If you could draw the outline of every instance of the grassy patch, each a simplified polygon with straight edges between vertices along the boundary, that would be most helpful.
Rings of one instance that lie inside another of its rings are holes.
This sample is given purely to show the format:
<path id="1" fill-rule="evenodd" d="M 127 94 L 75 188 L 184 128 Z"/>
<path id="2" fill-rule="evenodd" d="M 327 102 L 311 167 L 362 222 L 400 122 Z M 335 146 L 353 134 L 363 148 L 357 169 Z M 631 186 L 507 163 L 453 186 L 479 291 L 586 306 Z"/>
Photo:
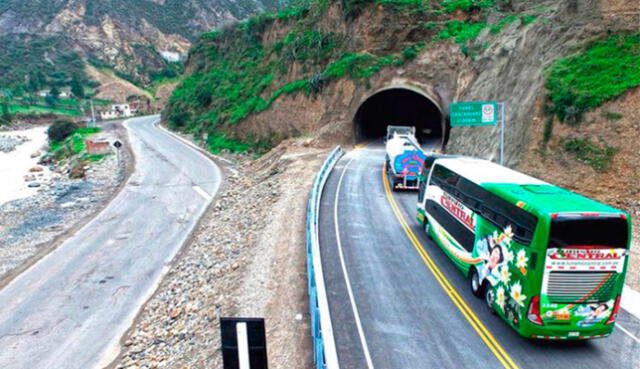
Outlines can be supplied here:
<path id="1" fill-rule="evenodd" d="M 483 22 L 473 23 L 456 20 L 453 20 L 446 22 L 445 26 L 435 38 L 437 40 L 444 40 L 453 38 L 457 44 L 465 45 L 469 41 L 477 38 L 480 33 L 487 25 Z"/>
<path id="2" fill-rule="evenodd" d="M 82 160 L 90 163 L 97 162 L 101 160 L 107 156 L 108 155 L 92 155 L 86 154 L 82 156 Z"/>
<path id="3" fill-rule="evenodd" d="M 252 147 L 248 144 L 234 139 L 228 138 L 223 134 L 213 134 L 208 137 L 207 142 L 207 146 L 210 152 L 217 154 L 219 154 L 225 151 L 233 153 L 238 153 L 247 151 Z"/>
<path id="4" fill-rule="evenodd" d="M 461 10 L 468 12 L 475 10 L 480 10 L 489 8 L 494 6 L 495 4 L 494 0 L 447 0 L 449 1 L 444 1 L 440 4 L 445 10 L 446 12 L 451 13 L 456 11 Z"/>
<path id="5" fill-rule="evenodd" d="M 499 22 L 491 26 L 490 29 L 491 34 L 496 34 L 500 33 L 503 28 L 504 28 L 508 25 L 518 20 L 520 18 L 516 15 L 508 15 L 500 20 Z"/>
<path id="6" fill-rule="evenodd" d="M 553 104 L 552 111 L 560 120 L 570 123 L 576 123 L 580 122 L 584 113 L 589 110 L 597 107 L 606 101 L 617 98 L 631 88 L 640 85 L 640 54 L 640 33 L 631 35 L 613 35 L 604 40 L 592 42 L 583 52 L 558 60 L 549 70 L 546 86 L 548 90 L 548 97 Z"/>
<path id="7" fill-rule="evenodd" d="M 59 142 L 59 141 L 50 142 L 49 151 L 58 161 L 74 155 L 78 155 L 84 153 L 86 150 L 86 146 L 85 139 L 90 135 L 101 132 L 101 128 L 79 128 L 70 136 L 63 141 Z M 93 157 L 97 155 L 89 155 Z M 97 160 L 89 160 L 93 162 Z"/>
<path id="8" fill-rule="evenodd" d="M 602 111 L 601 116 L 606 119 L 614 121 L 619 120 L 623 118 L 623 114 L 614 112 L 606 111 Z"/>
<path id="9" fill-rule="evenodd" d="M 77 117 L 83 114 L 78 110 L 67 109 L 46 107 L 35 105 L 26 105 L 10 104 L 10 110 L 12 114 L 53 114 L 70 116 Z"/>
<path id="10" fill-rule="evenodd" d="M 601 147 L 587 138 L 575 138 L 565 141 L 564 146 L 565 150 L 573 154 L 580 161 L 593 167 L 596 171 L 603 172 L 609 167 L 614 157 L 618 150 L 617 148 L 609 146 Z"/>

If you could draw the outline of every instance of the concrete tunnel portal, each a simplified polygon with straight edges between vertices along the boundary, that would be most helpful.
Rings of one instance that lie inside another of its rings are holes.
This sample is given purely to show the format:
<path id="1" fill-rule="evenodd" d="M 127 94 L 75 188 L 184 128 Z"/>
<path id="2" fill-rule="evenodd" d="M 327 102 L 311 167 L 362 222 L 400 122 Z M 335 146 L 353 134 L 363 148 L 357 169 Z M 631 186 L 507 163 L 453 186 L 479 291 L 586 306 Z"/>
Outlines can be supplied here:
<path id="1" fill-rule="evenodd" d="M 416 136 L 423 146 L 434 148 L 444 148 L 447 136 L 445 121 L 440 106 L 425 94 L 406 88 L 398 87 L 385 89 L 375 93 L 369 97 L 361 104 L 356 113 L 354 119 L 355 139 L 357 143 L 375 140 L 385 136 L 388 125 L 416 126 Z"/>

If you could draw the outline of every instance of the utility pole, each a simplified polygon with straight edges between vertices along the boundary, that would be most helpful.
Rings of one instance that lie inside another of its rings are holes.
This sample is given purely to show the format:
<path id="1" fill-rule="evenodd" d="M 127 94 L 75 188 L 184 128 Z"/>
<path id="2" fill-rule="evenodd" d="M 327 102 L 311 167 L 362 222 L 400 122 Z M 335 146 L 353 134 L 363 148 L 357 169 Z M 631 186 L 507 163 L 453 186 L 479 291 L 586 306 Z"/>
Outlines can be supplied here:
<path id="1" fill-rule="evenodd" d="M 91 111 L 91 118 L 92 126 L 95 126 L 96 121 L 95 119 L 95 115 L 94 108 L 93 99 L 90 99 Z"/>

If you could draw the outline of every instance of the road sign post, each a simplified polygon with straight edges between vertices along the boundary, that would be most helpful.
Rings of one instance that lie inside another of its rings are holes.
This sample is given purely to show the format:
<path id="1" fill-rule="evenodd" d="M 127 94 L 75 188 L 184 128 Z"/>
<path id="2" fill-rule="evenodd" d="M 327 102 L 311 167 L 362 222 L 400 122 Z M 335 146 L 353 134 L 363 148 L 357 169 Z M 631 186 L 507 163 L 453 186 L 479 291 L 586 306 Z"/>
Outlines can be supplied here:
<path id="1" fill-rule="evenodd" d="M 505 124 L 505 103 L 491 102 L 461 102 L 451 104 L 450 109 L 450 123 L 451 127 L 477 126 L 494 126 L 498 124 L 498 108 L 500 108 L 500 164 L 504 165 Z"/>

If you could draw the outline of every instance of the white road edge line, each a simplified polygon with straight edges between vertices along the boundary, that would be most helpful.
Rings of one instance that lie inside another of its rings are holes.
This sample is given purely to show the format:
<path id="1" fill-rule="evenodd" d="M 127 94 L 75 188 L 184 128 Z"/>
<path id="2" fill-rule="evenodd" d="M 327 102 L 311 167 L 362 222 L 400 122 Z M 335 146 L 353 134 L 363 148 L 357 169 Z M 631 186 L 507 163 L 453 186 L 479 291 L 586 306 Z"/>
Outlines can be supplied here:
<path id="1" fill-rule="evenodd" d="M 634 335 L 617 322 L 616 324 L 616 328 L 618 328 L 627 335 L 635 341 L 640 344 L 640 339 Z"/>
<path id="2" fill-rule="evenodd" d="M 344 275 L 347 289 L 355 320 L 358 332 L 363 349 L 366 362 L 369 369 L 374 369 L 370 354 L 364 333 L 356 304 L 351 286 L 351 284 L 343 254 L 340 236 L 338 217 L 338 206 L 341 186 L 346 172 L 354 158 L 352 156 L 345 166 L 338 182 L 334 207 L 334 217 L 337 243 L 342 270 Z"/>
<path id="3" fill-rule="evenodd" d="M 640 292 L 632 289 L 632 288 L 625 284 L 624 286 L 620 304 L 622 308 L 635 317 L 635 318 L 640 320 Z"/>
<path id="4" fill-rule="evenodd" d="M 206 200 L 209 202 L 211 201 L 213 197 L 209 194 L 202 188 L 201 187 L 196 185 L 197 186 L 192 186 L 193 189 Z"/>
<path id="5" fill-rule="evenodd" d="M 196 150 L 199 154 L 204 156 L 205 155 L 201 152 L 202 148 L 197 146 L 192 142 L 180 136 L 175 133 L 170 131 L 163 127 L 160 123 L 160 118 L 155 124 L 156 127 L 165 133 L 182 142 L 187 145 Z M 226 167 L 236 175 L 240 173 L 232 167 L 233 163 L 229 160 L 225 158 L 215 155 L 208 153 L 211 155 L 215 157 L 215 158 L 230 165 Z"/>

